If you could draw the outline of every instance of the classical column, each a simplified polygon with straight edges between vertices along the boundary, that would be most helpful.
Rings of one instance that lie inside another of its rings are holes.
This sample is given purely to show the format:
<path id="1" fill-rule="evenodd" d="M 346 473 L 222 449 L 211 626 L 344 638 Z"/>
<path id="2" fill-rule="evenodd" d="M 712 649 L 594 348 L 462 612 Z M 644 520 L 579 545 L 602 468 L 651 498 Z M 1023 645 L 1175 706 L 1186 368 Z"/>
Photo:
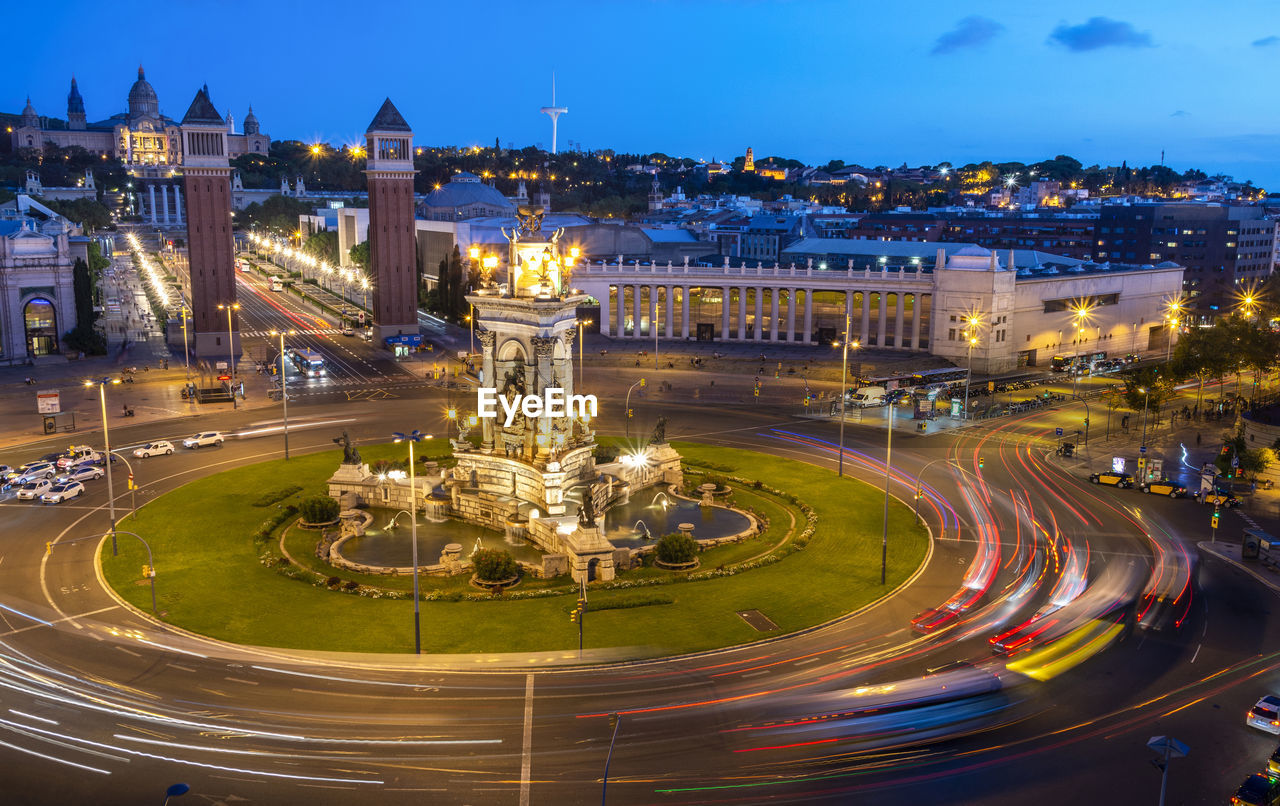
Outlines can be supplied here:
<path id="1" fill-rule="evenodd" d="M 485 330 L 476 333 L 482 347 L 482 383 L 487 384 L 493 388 L 498 388 L 495 376 L 494 357 L 493 353 L 497 335 L 492 331 Z M 494 418 L 482 418 L 482 440 L 481 449 L 486 453 L 492 453 L 494 449 Z"/>
<path id="2" fill-rule="evenodd" d="M 674 302 L 673 298 L 674 286 L 665 286 L 665 323 L 664 336 L 669 339 L 673 337 L 673 320 Z"/>
<path id="3" fill-rule="evenodd" d="M 625 304 L 626 286 L 620 283 L 617 286 L 616 309 L 617 314 L 616 329 L 616 337 L 620 339 L 625 337 Z"/>
<path id="4" fill-rule="evenodd" d="M 923 305 L 922 303 L 924 294 L 916 293 L 913 298 L 912 334 L 911 339 L 911 350 L 920 350 L 920 335 Z"/>
<path id="5" fill-rule="evenodd" d="M 813 290 L 810 288 L 804 291 L 805 298 L 803 343 L 808 344 L 812 343 L 812 333 L 813 329 L 812 316 L 813 315 L 812 304 Z"/>
<path id="6" fill-rule="evenodd" d="M 726 287 L 722 289 L 722 325 L 720 338 L 727 341 L 730 337 L 730 306 L 731 288 Z"/>
<path id="7" fill-rule="evenodd" d="M 632 337 L 638 339 L 642 337 L 641 329 L 642 317 L 642 290 L 643 286 L 637 284 L 633 286 L 633 332 Z"/>
<path id="8" fill-rule="evenodd" d="M 533 377 L 525 383 L 529 394 L 542 394 L 545 387 L 548 386 L 553 375 L 551 365 L 556 339 L 552 337 L 532 336 L 531 341 L 534 350 L 535 364 L 528 365 L 528 369 L 533 370 Z M 543 440 L 536 440 L 535 445 L 537 456 L 544 459 L 550 456 L 549 431 L 549 418 L 544 416 L 536 419 L 538 434 L 548 438 Z"/>
<path id="9" fill-rule="evenodd" d="M 895 335 L 895 341 L 894 345 L 895 349 L 904 349 L 903 341 L 904 329 L 904 324 L 903 320 L 904 314 L 904 293 L 898 292 L 896 296 Z"/>
<path id="10" fill-rule="evenodd" d="M 862 293 L 860 337 L 861 344 L 865 347 L 869 342 L 870 328 L 870 292 L 863 290 Z"/>
<path id="11" fill-rule="evenodd" d="M 739 289 L 738 320 L 738 339 L 743 341 L 747 340 L 747 299 L 749 288 L 744 286 Z"/>
<path id="12" fill-rule="evenodd" d="M 148 186 L 149 212 L 150 224 L 157 224 L 156 208 L 155 189 L 154 184 Z"/>
<path id="13" fill-rule="evenodd" d="M 161 204 L 162 222 L 167 226 L 170 222 L 169 204 L 168 193 L 168 185 L 162 185 L 161 190 L 162 206 Z"/>
<path id="14" fill-rule="evenodd" d="M 606 284 L 605 293 L 605 297 L 601 300 L 600 311 L 599 333 L 608 336 L 610 332 L 610 327 L 612 300 L 611 298 L 610 287 Z"/>
<path id="15" fill-rule="evenodd" d="M 682 338 L 688 340 L 690 333 L 690 305 L 689 296 L 690 286 L 683 286 L 681 296 L 682 314 L 681 318 L 682 328 Z"/>
<path id="16" fill-rule="evenodd" d="M 795 338 L 795 324 L 796 302 L 798 295 L 798 290 L 791 287 L 788 291 L 787 318 L 786 323 L 786 334 L 788 342 L 794 342 Z"/>
<path id="17" fill-rule="evenodd" d="M 756 285 L 755 290 L 755 338 L 756 342 L 763 342 L 764 338 L 764 289 Z"/>
<path id="18" fill-rule="evenodd" d="M 769 340 L 774 342 L 778 341 L 779 298 L 779 289 L 775 287 L 770 290 L 770 325 L 769 329 L 770 333 Z"/>
<path id="19" fill-rule="evenodd" d="M 878 292 L 877 309 L 877 347 L 884 347 L 887 330 L 887 314 L 886 307 L 887 301 L 885 291 Z"/>
<path id="20" fill-rule="evenodd" d="M 178 225 L 184 224 L 184 212 L 181 194 L 181 186 L 174 186 L 175 211 Z"/>

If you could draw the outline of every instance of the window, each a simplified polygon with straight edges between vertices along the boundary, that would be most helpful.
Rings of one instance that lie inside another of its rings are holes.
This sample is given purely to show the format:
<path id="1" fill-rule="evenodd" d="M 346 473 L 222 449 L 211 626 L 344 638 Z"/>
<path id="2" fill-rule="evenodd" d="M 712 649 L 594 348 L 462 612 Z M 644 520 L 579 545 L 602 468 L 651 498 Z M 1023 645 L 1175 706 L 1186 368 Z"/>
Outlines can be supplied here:
<path id="1" fill-rule="evenodd" d="M 956 341 L 956 329 L 951 327 L 948 331 L 948 340 L 952 341 Z"/>

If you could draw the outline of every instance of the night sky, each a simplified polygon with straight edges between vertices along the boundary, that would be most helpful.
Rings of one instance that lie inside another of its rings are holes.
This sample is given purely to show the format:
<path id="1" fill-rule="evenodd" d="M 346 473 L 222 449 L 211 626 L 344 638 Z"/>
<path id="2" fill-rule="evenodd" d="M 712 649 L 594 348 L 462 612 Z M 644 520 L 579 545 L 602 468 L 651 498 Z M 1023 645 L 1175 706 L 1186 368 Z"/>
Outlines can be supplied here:
<path id="1" fill-rule="evenodd" d="M 553 2 L 194 2 L 181 0 L 150 6 L 80 2 L 14 5 L 6 10 L 10 47 L 0 91 L 0 110 L 19 113 L 29 93 L 38 112 L 63 118 L 69 78 L 76 74 L 90 121 L 121 111 L 141 62 L 166 114 L 180 118 L 200 84 L 208 82 L 214 103 L 241 123 L 249 103 L 272 138 L 355 142 L 386 95 L 394 100 L 424 145 L 550 144 L 550 123 L 537 109 L 551 102 L 551 73 L 557 75 L 557 102 L 571 110 L 561 120 L 559 137 L 592 148 L 728 159 L 753 146 L 757 158 L 780 154 L 820 165 L 833 158 L 870 165 L 1044 159 L 1062 152 L 1091 163 L 1143 165 L 1160 162 L 1224 173 L 1280 191 L 1280 107 L 1273 81 L 1280 61 L 1280 4 L 1264 0 L 1210 4 L 1189 1 L 1036 3 L 873 2 L 860 0 L 586 0 Z"/>

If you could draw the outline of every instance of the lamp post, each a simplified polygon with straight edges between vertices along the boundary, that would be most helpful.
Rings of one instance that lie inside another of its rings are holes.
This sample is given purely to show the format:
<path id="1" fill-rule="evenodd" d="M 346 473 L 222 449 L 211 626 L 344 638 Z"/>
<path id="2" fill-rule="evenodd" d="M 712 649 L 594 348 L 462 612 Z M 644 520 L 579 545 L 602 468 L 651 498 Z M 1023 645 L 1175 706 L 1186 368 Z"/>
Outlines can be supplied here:
<path id="1" fill-rule="evenodd" d="M 969 400 L 971 384 L 972 370 L 972 351 L 978 340 L 976 336 L 971 335 L 968 340 L 968 363 L 966 377 L 964 405 L 964 410 L 962 414 L 962 419 L 967 419 L 969 412 Z"/>
<path id="2" fill-rule="evenodd" d="M 628 389 L 625 400 L 625 437 L 629 440 L 630 432 L 630 422 L 632 418 L 632 412 L 629 404 L 631 392 L 638 386 L 642 388 L 645 386 L 645 379 L 641 378 L 636 382 L 631 385 Z"/>
<path id="3" fill-rule="evenodd" d="M 426 438 L 421 432 L 416 429 L 408 433 L 397 432 L 393 434 L 394 442 L 408 441 L 409 450 L 410 502 L 413 578 L 415 654 L 421 654 L 419 584 L 417 534 L 417 511 L 418 507 L 414 452 L 414 443 Z"/>
<path id="4" fill-rule="evenodd" d="M 1145 387 L 1140 387 L 1139 391 L 1144 394 L 1143 421 L 1143 427 L 1141 445 L 1143 449 L 1141 452 L 1145 455 L 1147 424 L 1147 416 L 1149 393 L 1149 389 Z"/>
<path id="5" fill-rule="evenodd" d="M 891 443 L 893 422 L 895 406 L 890 404 L 888 408 L 887 423 L 886 464 L 885 474 L 882 543 L 881 584 L 884 585 L 886 581 L 887 565 L 887 545 L 889 502 L 889 492 L 891 468 Z"/>
<path id="6" fill-rule="evenodd" d="M 230 388 L 233 406 L 233 410 L 237 407 L 235 386 L 236 384 L 236 361 L 234 345 L 234 340 L 232 320 L 233 311 L 239 310 L 240 306 L 239 303 L 221 304 L 217 306 L 219 310 L 226 310 L 227 314 L 229 344 L 228 344 L 230 364 Z"/>
<path id="7" fill-rule="evenodd" d="M 469 302 L 469 314 L 467 318 L 469 323 L 470 335 L 470 347 L 468 355 L 473 355 L 474 353 L 475 326 L 474 305 Z"/>
<path id="8" fill-rule="evenodd" d="M 843 477 L 844 449 L 844 437 L 847 401 L 847 375 L 849 340 L 849 333 L 851 325 L 851 314 L 846 308 L 845 329 L 841 340 L 842 346 L 842 372 L 839 392 L 840 396 L 840 412 L 838 464 L 838 477 Z M 856 341 L 851 343 L 856 351 L 860 345 Z"/>
<path id="9" fill-rule="evenodd" d="M 116 523 L 115 502 L 111 464 L 111 454 L 108 424 L 105 402 L 105 387 L 109 384 L 115 385 L 120 383 L 119 379 L 103 378 L 97 381 L 89 380 L 85 381 L 85 387 L 98 386 L 100 396 L 101 412 L 104 436 L 104 463 L 106 467 L 106 474 L 108 490 L 108 505 L 113 557 L 118 555 L 118 546 L 116 536 Z"/>
<path id="10" fill-rule="evenodd" d="M 188 335 L 187 322 L 189 310 L 184 302 L 180 307 L 180 311 L 182 319 L 182 328 L 184 343 L 184 357 L 186 377 L 186 381 L 190 384 L 190 367 L 189 358 L 190 356 L 188 344 Z"/>
<path id="11" fill-rule="evenodd" d="M 283 409 L 284 441 L 284 458 L 287 462 L 289 458 L 287 395 L 287 377 L 285 363 L 285 352 L 284 339 L 286 335 L 296 335 L 296 330 L 282 331 L 271 330 L 270 335 L 279 337 L 279 367 Z"/>

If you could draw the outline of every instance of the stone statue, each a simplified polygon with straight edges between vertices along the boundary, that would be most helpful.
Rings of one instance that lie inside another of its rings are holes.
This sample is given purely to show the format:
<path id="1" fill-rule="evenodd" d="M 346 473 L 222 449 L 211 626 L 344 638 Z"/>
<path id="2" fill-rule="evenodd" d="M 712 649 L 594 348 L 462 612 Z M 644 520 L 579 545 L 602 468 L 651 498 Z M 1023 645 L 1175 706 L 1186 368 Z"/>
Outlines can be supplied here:
<path id="1" fill-rule="evenodd" d="M 649 443 L 655 445 L 666 444 L 665 428 L 667 421 L 666 416 L 659 416 L 654 427 Z"/>
<path id="2" fill-rule="evenodd" d="M 362 460 L 359 452 L 352 444 L 348 433 L 344 428 L 341 438 L 332 440 L 336 443 L 340 443 L 343 447 L 344 454 L 342 464 L 360 465 Z"/>
<path id="3" fill-rule="evenodd" d="M 508 372 L 504 375 L 504 383 L 501 393 L 504 397 L 510 392 L 520 395 L 525 394 L 525 373 L 518 367 Z"/>
<path id="4" fill-rule="evenodd" d="M 589 487 L 584 494 L 582 504 L 579 509 L 578 516 L 579 525 L 584 528 L 592 528 L 596 526 L 596 515 L 592 491 Z"/>
<path id="5" fill-rule="evenodd" d="M 521 236 L 535 235 L 541 233 L 544 210 L 540 207 L 522 206 L 518 207 L 517 217 L 519 224 L 517 231 Z"/>

